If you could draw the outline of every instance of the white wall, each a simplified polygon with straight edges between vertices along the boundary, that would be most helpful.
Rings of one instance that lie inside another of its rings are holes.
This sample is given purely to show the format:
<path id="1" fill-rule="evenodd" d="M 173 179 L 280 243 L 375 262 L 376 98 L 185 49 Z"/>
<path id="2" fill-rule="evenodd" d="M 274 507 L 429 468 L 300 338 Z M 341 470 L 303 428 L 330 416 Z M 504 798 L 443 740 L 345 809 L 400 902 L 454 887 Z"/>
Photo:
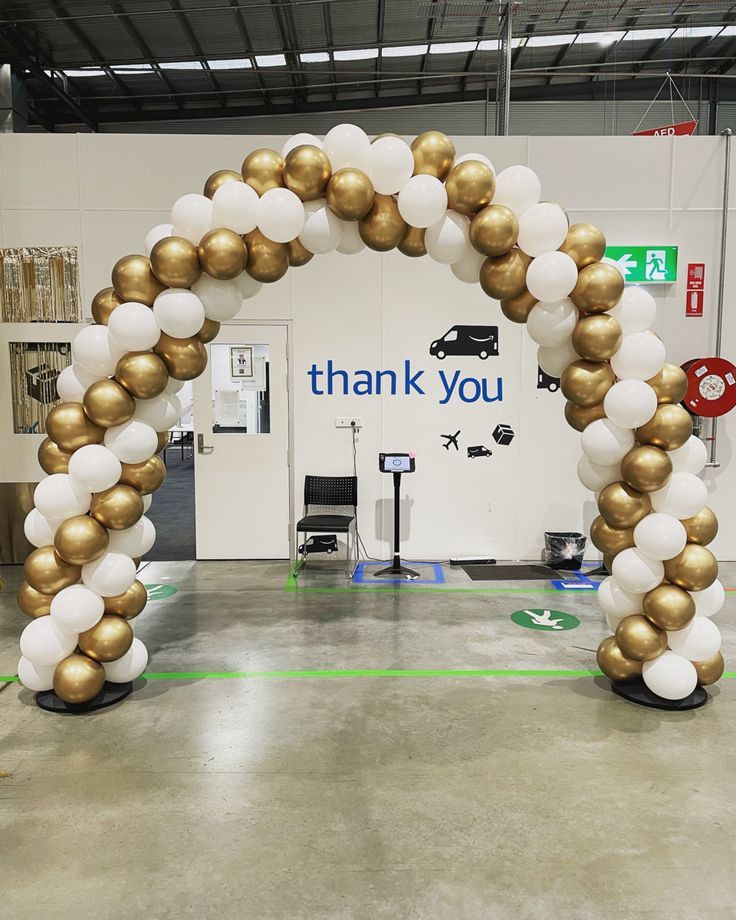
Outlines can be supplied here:
<path id="1" fill-rule="evenodd" d="M 349 431 L 334 429 L 334 416 L 356 414 L 365 420 L 358 447 L 361 530 L 371 553 L 386 555 L 390 524 L 390 478 L 377 473 L 378 450 L 416 450 L 417 474 L 405 478 L 404 493 L 409 499 L 407 556 L 444 559 L 451 553 L 491 552 L 501 558 L 538 558 L 544 529 L 580 529 L 594 517 L 594 503 L 575 478 L 579 436 L 563 423 L 563 397 L 536 390 L 535 350 L 521 328 L 505 321 L 497 305 L 476 288 L 459 283 L 447 268 L 431 262 L 366 251 L 357 256 L 324 255 L 263 290 L 241 315 L 251 320 L 292 320 L 295 489 L 298 508 L 304 473 L 350 473 L 352 461 Z M 680 283 L 652 289 L 660 308 L 657 326 L 673 363 L 713 353 L 724 140 L 717 138 L 500 138 L 456 137 L 458 152 L 487 152 L 499 169 L 515 162 L 528 163 L 542 178 L 544 198 L 562 202 L 573 221 L 589 220 L 601 226 L 611 244 L 663 243 L 680 245 Z M 278 137 L 100 135 L 56 136 L 0 136 L 0 245 L 78 244 L 84 303 L 109 282 L 110 267 L 121 254 L 138 251 L 147 228 L 165 219 L 172 201 L 183 192 L 200 190 L 205 177 L 217 167 L 237 167 L 250 148 L 281 143 Z M 329 357 L 347 370 L 397 368 L 408 358 L 429 382 L 439 368 L 503 378 L 503 403 L 439 406 L 429 390 L 426 397 L 312 396 L 306 373 L 313 361 L 323 366 Z M 729 465 L 736 426 L 736 415 L 719 426 L 719 468 L 706 476 L 722 528 L 713 549 L 724 559 L 736 559 L 736 521 L 730 513 L 736 496 L 736 471 Z M 428 354 L 429 342 L 457 323 L 499 325 L 501 355 L 484 362 L 466 358 L 438 362 Z M 684 274 L 687 261 L 706 262 L 706 310 L 702 320 L 684 317 Z M 2 481 L 32 479 L 27 447 L 21 454 L 18 437 L 8 438 L 7 413 L 2 410 Z M 733 273 L 727 272 L 724 356 L 736 355 L 736 320 L 728 305 Z M 517 434 L 510 447 L 496 449 L 489 435 L 498 421 L 510 424 Z M 443 450 L 439 435 L 461 429 L 462 455 Z M 495 450 L 491 459 L 466 460 L 463 448 L 481 442 Z M 0 327 L 2 353 L 19 329 Z M 736 251 L 736 228 L 729 241 L 729 265 Z"/>

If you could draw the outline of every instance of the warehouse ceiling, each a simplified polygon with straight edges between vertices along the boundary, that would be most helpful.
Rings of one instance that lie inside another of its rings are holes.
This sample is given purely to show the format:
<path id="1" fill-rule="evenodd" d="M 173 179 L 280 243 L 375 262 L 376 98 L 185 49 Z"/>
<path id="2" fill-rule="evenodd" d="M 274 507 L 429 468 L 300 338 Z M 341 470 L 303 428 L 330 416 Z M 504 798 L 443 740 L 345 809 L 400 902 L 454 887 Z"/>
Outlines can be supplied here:
<path id="1" fill-rule="evenodd" d="M 494 98 L 504 3 L 488 0 L 105 0 L 5 0 L 0 6 L 0 63 L 8 63 L 26 83 L 30 123 L 49 128 L 74 125 L 91 130 L 122 123 L 340 110 Z M 652 98 L 669 71 L 686 98 L 732 98 L 736 47 L 736 3 L 699 0 L 553 0 L 541 2 L 512 2 L 512 99 Z"/>

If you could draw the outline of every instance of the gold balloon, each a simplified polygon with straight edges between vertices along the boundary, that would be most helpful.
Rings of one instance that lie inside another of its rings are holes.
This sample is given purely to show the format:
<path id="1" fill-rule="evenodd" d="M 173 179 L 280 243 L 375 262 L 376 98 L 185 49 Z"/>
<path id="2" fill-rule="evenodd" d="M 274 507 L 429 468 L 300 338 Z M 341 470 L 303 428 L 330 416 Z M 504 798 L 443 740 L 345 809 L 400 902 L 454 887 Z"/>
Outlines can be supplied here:
<path id="1" fill-rule="evenodd" d="M 241 274 L 245 267 L 247 252 L 242 238 L 232 230 L 225 228 L 217 228 L 207 232 L 201 239 L 198 249 L 199 261 L 204 272 L 219 280 L 230 280 Z"/>
<path id="2" fill-rule="evenodd" d="M 389 195 L 376 194 L 371 208 L 367 215 L 360 220 L 358 224 L 360 237 L 367 246 L 375 251 L 384 252 L 396 248 L 403 238 L 407 228 L 407 224 L 400 215 L 395 199 Z"/>
<path id="3" fill-rule="evenodd" d="M 105 675 L 104 666 L 84 655 L 75 653 L 64 659 L 56 666 L 53 677 L 53 690 L 64 701 L 71 704 L 82 704 L 93 700 L 103 689 L 105 682 Z"/>
<path id="4" fill-rule="evenodd" d="M 145 607 L 147 600 L 147 592 L 145 587 L 139 580 L 135 580 L 129 589 L 122 594 L 116 596 L 103 598 L 105 606 L 105 613 L 121 616 L 127 619 L 132 619 L 139 615 Z"/>
<path id="5" fill-rule="evenodd" d="M 286 187 L 296 194 L 303 201 L 315 200 L 323 196 L 332 171 L 328 156 L 320 149 L 312 145 L 299 145 L 290 151 L 284 159 L 283 172 L 283 177 Z"/>
<path id="6" fill-rule="evenodd" d="M 688 387 L 688 380 L 684 371 L 676 365 L 665 363 L 662 370 L 654 377 L 647 381 L 657 394 L 659 404 L 667 403 L 676 404 L 683 400 Z"/>
<path id="7" fill-rule="evenodd" d="M 484 163 L 480 161 L 467 160 L 451 168 L 446 180 L 446 187 L 449 207 L 458 213 L 465 215 L 472 215 L 489 205 L 495 191 L 495 178 L 491 169 Z"/>
<path id="8" fill-rule="evenodd" d="M 614 636 L 609 636 L 600 643 L 597 652 L 597 665 L 610 680 L 617 682 L 630 681 L 642 675 L 642 662 L 625 658 L 615 641 Z"/>
<path id="9" fill-rule="evenodd" d="M 517 216 L 506 206 L 492 204 L 475 214 L 470 223 L 469 238 L 472 245 L 477 251 L 491 257 L 500 256 L 510 251 L 515 244 L 518 237 L 519 227 Z"/>
<path id="10" fill-rule="evenodd" d="M 54 595 L 41 593 L 31 586 L 24 580 L 20 586 L 16 596 L 16 601 L 20 610 L 28 616 L 34 618 L 50 614 L 50 605 Z"/>
<path id="11" fill-rule="evenodd" d="M 710 658 L 703 661 L 694 661 L 692 663 L 696 670 L 699 684 L 704 685 L 709 685 L 714 683 L 720 679 L 725 669 L 725 663 L 721 652 L 719 651 Z"/>
<path id="12" fill-rule="evenodd" d="M 128 255 L 117 261 L 112 271 L 112 285 L 116 294 L 124 302 L 137 302 L 152 306 L 156 297 L 167 287 L 159 281 L 153 273 L 149 259 L 142 255 Z"/>
<path id="13" fill-rule="evenodd" d="M 682 629 L 691 621 L 695 614 L 695 603 L 691 595 L 680 587 L 667 583 L 663 583 L 644 595 L 643 602 L 643 613 L 654 625 L 663 630 L 674 631 Z"/>
<path id="14" fill-rule="evenodd" d="M 200 342 L 206 344 L 216 338 L 220 330 L 220 322 L 209 319 L 205 319 L 204 323 L 196 335 Z"/>
<path id="15" fill-rule="evenodd" d="M 280 154 L 273 150 L 266 148 L 259 148 L 249 154 L 244 160 L 241 170 L 244 181 L 253 188 L 261 196 L 267 191 L 273 188 L 284 187 L 283 170 L 284 161 Z"/>
<path id="16" fill-rule="evenodd" d="M 96 493 L 92 497 L 90 512 L 93 518 L 105 527 L 111 530 L 120 530 L 130 528 L 140 519 L 144 511 L 142 494 L 136 489 L 126 484 L 118 484 L 109 489 Z"/>
<path id="17" fill-rule="evenodd" d="M 697 514 L 687 519 L 681 520 L 686 529 L 688 542 L 702 545 L 706 545 L 711 542 L 717 534 L 719 525 L 717 518 L 713 511 L 709 508 L 705 507 Z"/>
<path id="18" fill-rule="evenodd" d="M 700 591 L 706 589 L 716 580 L 718 573 L 718 563 L 709 549 L 696 543 L 688 543 L 679 555 L 664 562 L 665 577 L 671 583 L 688 591 Z"/>
<path id="19" fill-rule="evenodd" d="M 237 171 L 229 169 L 218 169 L 207 178 L 204 186 L 203 193 L 205 196 L 211 199 L 219 188 L 228 182 L 234 181 L 241 182 L 243 181 L 242 175 Z"/>
<path id="20" fill-rule="evenodd" d="M 443 181 L 450 171 L 455 157 L 455 146 L 448 136 L 438 131 L 430 130 L 422 133 L 415 138 L 411 145 L 414 158 L 414 175 L 425 174 L 434 176 Z"/>
<path id="21" fill-rule="evenodd" d="M 619 623 L 615 632 L 615 640 L 623 656 L 640 662 L 653 660 L 661 655 L 667 649 L 667 637 L 664 631 L 654 626 L 645 616 L 637 614 L 623 618 Z"/>
<path id="22" fill-rule="evenodd" d="M 167 287 L 180 288 L 189 288 L 200 278 L 203 266 L 201 265 L 197 247 L 191 241 L 179 236 L 169 236 L 158 241 L 153 248 L 150 255 L 150 260 L 152 269 L 157 278 Z"/>
<path id="23" fill-rule="evenodd" d="M 331 211 L 343 220 L 357 221 L 366 216 L 370 210 L 374 199 L 374 188 L 368 176 L 361 170 L 349 166 L 338 170 L 332 175 L 328 183 L 326 193 L 326 202 Z"/>
<path id="24" fill-rule="evenodd" d="M 78 644 L 81 651 L 96 661 L 107 662 L 117 660 L 129 650 L 133 639 L 133 631 L 126 619 L 119 616 L 108 614 L 103 614 L 102 618 L 91 628 L 79 634 Z"/>
<path id="25" fill-rule="evenodd" d="M 590 528 L 590 535 L 592 543 L 603 553 L 617 553 L 627 548 L 634 547 L 633 528 L 619 529 L 610 526 L 600 514 L 592 522 Z"/>
<path id="26" fill-rule="evenodd" d="M 121 299 L 117 296 L 112 287 L 107 287 L 98 292 L 93 298 L 91 306 L 91 312 L 95 323 L 107 326 L 110 315 L 114 309 L 122 303 Z"/>
<path id="27" fill-rule="evenodd" d="M 610 573 L 612 572 L 612 568 L 613 560 L 615 559 L 616 553 L 603 553 L 603 564 L 606 570 Z"/>
<path id="28" fill-rule="evenodd" d="M 579 273 L 577 282 L 570 296 L 577 307 L 587 313 L 600 313 L 612 309 L 618 302 L 624 290 L 624 279 L 620 272 L 611 264 L 600 262 L 594 262 L 581 269 Z"/>
<path id="29" fill-rule="evenodd" d="M 289 266 L 289 249 L 287 244 L 273 242 L 263 235 L 260 230 L 256 229 L 244 236 L 247 247 L 247 263 L 246 270 L 254 279 L 263 283 L 273 283 L 285 275 Z"/>
<path id="30" fill-rule="evenodd" d="M 300 267 L 308 263 L 313 258 L 314 254 L 305 248 L 297 238 L 291 241 L 287 244 L 288 248 L 288 259 L 290 267 Z"/>
<path id="31" fill-rule="evenodd" d="M 54 538 L 54 547 L 57 553 L 64 561 L 73 565 L 81 566 L 93 561 L 101 556 L 107 548 L 109 539 L 107 530 L 94 519 L 87 515 L 78 515 L 67 519 L 60 524 L 56 531 Z"/>
<path id="32" fill-rule="evenodd" d="M 692 418 L 688 412 L 679 405 L 667 404 L 662 404 L 657 409 L 654 415 L 647 423 L 636 430 L 636 439 L 643 444 L 650 444 L 668 451 L 672 451 L 681 446 L 688 440 L 692 433 Z"/>
<path id="33" fill-rule="evenodd" d="M 159 356 L 150 352 L 129 352 L 119 359 L 115 371 L 115 377 L 118 383 L 132 396 L 138 399 L 150 399 L 162 393 L 167 385 L 169 377 L 166 365 Z"/>
<path id="34" fill-rule="evenodd" d="M 581 407 L 574 404 L 573 402 L 567 401 L 564 410 L 565 418 L 570 427 L 582 432 L 591 422 L 606 417 L 603 402 L 587 407 Z"/>
<path id="35" fill-rule="evenodd" d="M 583 316 L 577 323 L 572 334 L 572 344 L 575 350 L 582 358 L 592 361 L 605 361 L 612 357 L 619 348 L 623 337 L 622 328 L 618 320 L 606 313 Z"/>
<path id="36" fill-rule="evenodd" d="M 150 494 L 159 488 L 166 479 L 166 466 L 159 456 L 153 455 L 145 461 L 133 464 L 123 463 L 119 483 L 133 487 L 143 495 Z"/>
<path id="37" fill-rule="evenodd" d="M 196 378 L 205 368 L 207 364 L 207 352 L 201 341 L 195 337 L 182 339 L 174 338 L 162 333 L 153 351 L 161 357 L 166 366 L 169 376 L 178 380 L 188 380 Z"/>
<path id="38" fill-rule="evenodd" d="M 647 493 L 637 491 L 624 482 L 613 482 L 603 488 L 598 496 L 598 507 L 601 515 L 608 525 L 615 528 L 632 528 L 651 511 L 651 501 Z"/>
<path id="39" fill-rule="evenodd" d="M 524 323 L 527 321 L 529 314 L 538 301 L 526 288 L 520 294 L 513 298 L 501 301 L 501 309 L 506 318 L 515 323 Z"/>
<path id="40" fill-rule="evenodd" d="M 76 583 L 81 577 L 81 567 L 67 563 L 57 554 L 53 546 L 45 546 L 34 550 L 28 555 L 24 564 L 24 577 L 29 586 L 42 594 L 51 595 L 57 593 L 64 588 Z"/>
<path id="41" fill-rule="evenodd" d="M 103 441 L 105 429 L 94 424 L 87 416 L 81 403 L 73 402 L 59 404 L 53 407 L 48 414 L 46 420 L 46 428 L 48 436 L 53 441 L 63 450 L 72 452 L 80 447 L 90 444 L 99 444 Z"/>
<path id="42" fill-rule="evenodd" d="M 85 412 L 92 422 L 104 428 L 120 425 L 126 422 L 133 416 L 135 409 L 135 403 L 133 398 L 126 389 L 113 379 L 104 379 L 95 382 L 88 387 L 83 398 L 83 404 Z"/>
<path id="43" fill-rule="evenodd" d="M 530 257 L 517 248 L 513 248 L 508 252 L 500 256 L 487 258 L 481 266 L 479 280 L 483 290 L 488 296 L 500 301 L 509 300 L 519 297 L 526 289 L 526 272 L 531 261 Z"/>
<path id="44" fill-rule="evenodd" d="M 577 268 L 581 269 L 595 262 L 599 262 L 605 256 L 606 240 L 601 230 L 589 223 L 577 223 L 570 226 L 565 239 L 559 250 L 569 255 L 575 261 Z"/>
<path id="45" fill-rule="evenodd" d="M 407 225 L 404 235 L 398 245 L 399 251 L 408 257 L 415 258 L 426 255 L 425 236 L 426 228 L 417 228 Z"/>
<path id="46" fill-rule="evenodd" d="M 649 445 L 642 445 L 633 448 L 625 456 L 621 465 L 622 479 L 634 488 L 642 492 L 652 492 L 664 487 L 672 474 L 672 462 L 667 453 L 659 448 Z"/>
<path id="47" fill-rule="evenodd" d="M 39 446 L 38 453 L 38 461 L 41 467 L 47 474 L 60 473 L 67 473 L 69 460 L 72 452 L 63 450 L 48 437 L 46 437 Z"/>
<path id="48" fill-rule="evenodd" d="M 170 434 L 167 430 L 163 432 L 157 432 L 157 445 L 155 453 L 157 454 L 161 453 L 168 444 L 170 439 Z"/>
<path id="49" fill-rule="evenodd" d="M 582 408 L 588 408 L 600 404 L 615 381 L 615 376 L 609 364 L 604 362 L 593 362 L 580 359 L 572 363 L 566 368 L 561 377 L 560 384 L 561 391 L 567 399 Z"/>

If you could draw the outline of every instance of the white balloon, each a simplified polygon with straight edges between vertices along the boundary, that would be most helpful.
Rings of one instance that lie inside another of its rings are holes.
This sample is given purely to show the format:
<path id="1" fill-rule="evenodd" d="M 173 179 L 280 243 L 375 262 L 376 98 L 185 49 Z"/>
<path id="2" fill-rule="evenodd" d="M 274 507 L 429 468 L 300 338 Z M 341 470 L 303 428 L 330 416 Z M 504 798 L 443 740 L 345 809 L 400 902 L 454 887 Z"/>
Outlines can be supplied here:
<path id="1" fill-rule="evenodd" d="M 191 287 L 192 292 L 199 298 L 203 305 L 206 318 L 220 322 L 231 319 L 237 315 L 241 308 L 243 298 L 239 286 L 235 281 L 216 279 L 203 272 L 198 280 Z"/>
<path id="2" fill-rule="evenodd" d="M 190 193 L 181 197 L 174 203 L 171 213 L 171 220 L 174 235 L 181 236 L 198 246 L 202 236 L 212 228 L 212 201 L 204 195 Z"/>
<path id="3" fill-rule="evenodd" d="M 695 603 L 695 616 L 700 617 L 709 617 L 713 616 L 721 610 L 725 603 L 725 590 L 720 580 L 716 579 L 710 586 L 701 591 L 695 592 L 689 592 Z"/>
<path id="4" fill-rule="evenodd" d="M 257 225 L 257 210 L 259 198 L 257 193 L 248 183 L 235 181 L 225 183 L 218 188 L 212 197 L 212 222 L 214 227 L 224 227 L 232 230 L 240 235 L 251 232 Z"/>
<path id="5" fill-rule="evenodd" d="M 53 685 L 53 677 L 56 664 L 48 665 L 37 665 L 30 661 L 25 657 L 21 657 L 17 666 L 17 671 L 18 677 L 22 685 L 28 689 L 35 692 L 43 691 L 52 689 Z"/>
<path id="6" fill-rule="evenodd" d="M 134 582 L 136 573 L 136 567 L 132 558 L 126 554 L 108 551 L 95 560 L 82 566 L 82 582 L 91 589 L 103 597 L 113 597 L 126 592 Z"/>
<path id="7" fill-rule="evenodd" d="M 538 345 L 547 347 L 562 345 L 570 339 L 578 318 L 578 312 L 574 304 L 568 297 L 554 301 L 543 301 L 536 304 L 529 313 L 527 321 L 527 330 L 530 336 Z"/>
<path id="8" fill-rule="evenodd" d="M 348 123 L 335 126 L 324 137 L 324 149 L 330 160 L 333 172 L 348 166 L 357 168 L 366 171 L 368 164 L 371 144 L 370 140 L 364 131 L 357 126 Z"/>
<path id="9" fill-rule="evenodd" d="M 557 250 L 565 240 L 569 227 L 567 215 L 559 205 L 551 202 L 543 202 L 532 206 L 525 210 L 519 220 L 518 246 L 523 251 L 533 257 Z"/>
<path id="10" fill-rule="evenodd" d="M 152 502 L 153 498 L 151 494 L 147 494 L 142 496 L 143 502 L 144 513 L 150 509 Z"/>
<path id="11" fill-rule="evenodd" d="M 708 498 L 707 485 L 694 474 L 685 472 L 677 472 L 672 475 L 664 487 L 649 494 L 654 511 L 665 513 L 681 520 L 692 517 L 705 507 Z"/>
<path id="12" fill-rule="evenodd" d="M 440 180 L 433 176 L 424 174 L 419 174 L 411 177 L 400 190 L 397 201 L 400 215 L 410 226 L 418 228 L 427 228 L 441 220 L 447 208 L 448 201 L 445 186 Z"/>
<path id="13" fill-rule="evenodd" d="M 327 207 L 324 199 L 317 199 L 304 204 L 305 220 L 303 228 L 299 235 L 299 240 L 307 250 L 316 254 L 324 254 L 334 251 L 342 240 L 343 234 L 343 225 L 350 222 L 343 222 Z"/>
<path id="14" fill-rule="evenodd" d="M 720 631 L 714 622 L 708 618 L 695 616 L 683 629 L 667 632 L 668 644 L 672 651 L 692 661 L 704 661 L 716 654 L 721 648 L 722 641 Z"/>
<path id="15" fill-rule="evenodd" d="M 71 364 L 62 370 L 56 380 L 57 393 L 62 402 L 75 402 L 82 403 L 84 395 L 88 387 L 99 380 L 105 378 L 103 374 L 92 373 L 79 364 Z"/>
<path id="16" fill-rule="evenodd" d="M 68 467 L 69 477 L 82 488 L 90 492 L 99 492 L 110 488 L 118 482 L 122 471 L 121 463 L 112 451 L 103 445 L 90 444 L 77 449 L 71 456 Z"/>
<path id="17" fill-rule="evenodd" d="M 146 235 L 144 244 L 146 257 L 150 255 L 155 245 L 163 239 L 170 237 L 173 233 L 173 226 L 169 223 L 155 225 Z"/>
<path id="18" fill-rule="evenodd" d="M 475 161 L 483 163 L 490 168 L 492 172 L 496 175 L 496 170 L 494 165 L 490 159 L 486 155 L 479 153 L 466 153 L 456 158 L 454 162 L 454 166 L 467 161 Z"/>
<path id="19" fill-rule="evenodd" d="M 148 654 L 145 646 L 140 639 L 134 637 L 130 648 L 125 654 L 115 661 L 103 663 L 107 680 L 113 683 L 125 683 L 135 679 L 143 673 L 148 662 Z"/>
<path id="20" fill-rule="evenodd" d="M 600 583 L 597 594 L 598 602 L 607 619 L 610 626 L 614 631 L 620 620 L 628 616 L 642 614 L 643 593 L 633 593 L 625 590 L 621 587 L 613 576 L 609 576 Z"/>
<path id="21" fill-rule="evenodd" d="M 198 296 L 190 290 L 179 288 L 169 288 L 158 295 L 154 301 L 153 314 L 158 325 L 164 333 L 175 338 L 187 338 L 195 335 L 201 328 L 205 320 L 204 306 Z"/>
<path id="22" fill-rule="evenodd" d="M 581 436 L 581 444 L 583 452 L 594 463 L 605 466 L 619 463 L 635 443 L 634 432 L 615 425 L 607 419 L 598 419 L 587 425 Z"/>
<path id="23" fill-rule="evenodd" d="M 160 328 L 152 310 L 146 305 L 135 302 L 128 302 L 120 305 L 109 315 L 108 326 L 112 346 L 125 351 L 145 351 L 151 349 L 157 342 L 160 337 Z"/>
<path id="24" fill-rule="evenodd" d="M 56 473 L 49 476 L 39 482 L 34 491 L 34 503 L 40 514 L 51 522 L 59 522 L 73 516 L 84 514 L 89 510 L 92 494 L 67 474 Z"/>
<path id="25" fill-rule="evenodd" d="M 645 555 L 652 559 L 662 561 L 671 559 L 678 555 L 684 548 L 687 542 L 687 533 L 681 521 L 667 514 L 657 512 L 646 515 L 634 528 L 633 535 L 636 546 Z"/>
<path id="26" fill-rule="evenodd" d="M 567 297 L 572 291 L 577 281 L 577 266 L 571 257 L 565 253 L 556 251 L 546 253 L 532 260 L 527 270 L 526 279 L 526 286 L 532 296 L 541 301 L 557 301 Z"/>
<path id="27" fill-rule="evenodd" d="M 612 369 L 619 379 L 626 379 L 649 380 L 661 371 L 665 361 L 665 347 L 662 341 L 651 331 L 644 331 L 629 334 L 624 336 L 621 345 L 610 361 Z"/>
<path id="28" fill-rule="evenodd" d="M 621 471 L 620 464 L 602 465 L 593 462 L 585 455 L 580 457 L 577 466 L 577 470 L 578 476 L 582 484 L 588 489 L 596 493 L 600 491 L 608 485 L 621 480 Z"/>
<path id="29" fill-rule="evenodd" d="M 619 586 L 625 591 L 636 594 L 642 594 L 652 590 L 660 584 L 664 577 L 664 567 L 662 561 L 650 559 L 637 548 L 628 548 L 619 552 L 615 557 L 612 564 L 612 574 Z"/>
<path id="30" fill-rule="evenodd" d="M 430 257 L 442 264 L 450 264 L 458 260 L 464 253 L 468 244 L 469 236 L 469 223 L 468 218 L 449 209 L 436 223 L 427 228 L 425 235 L 425 246 Z"/>
<path id="31" fill-rule="evenodd" d="M 24 629 L 20 638 L 20 650 L 22 655 L 35 665 L 44 666 L 54 666 L 73 652 L 77 644 L 78 633 L 62 630 L 50 616 L 41 616 L 31 621 Z"/>
<path id="32" fill-rule="evenodd" d="M 621 325 L 624 335 L 645 331 L 651 328 L 656 317 L 657 308 L 654 298 L 644 288 L 634 285 L 627 285 L 617 305 L 608 313 L 618 320 Z"/>
<path id="33" fill-rule="evenodd" d="M 321 150 L 324 150 L 324 144 L 319 138 L 312 134 L 303 132 L 289 136 L 282 146 L 281 152 L 282 157 L 286 157 L 289 152 L 299 146 L 307 145 L 314 146 Z"/>
<path id="34" fill-rule="evenodd" d="M 99 379 L 113 374 L 119 357 L 118 352 L 111 345 L 108 327 L 100 324 L 91 324 L 80 330 L 76 335 L 72 343 L 72 357 L 74 361 L 90 374 L 97 375 Z"/>
<path id="35" fill-rule="evenodd" d="M 26 517 L 24 523 L 24 533 L 28 541 L 34 546 L 38 548 L 45 546 L 52 545 L 54 541 L 54 536 L 60 521 L 50 521 L 43 516 L 37 508 L 32 508 Z"/>
<path id="36" fill-rule="evenodd" d="M 451 270 L 455 276 L 462 282 L 470 284 L 478 284 L 480 269 L 484 262 L 486 257 L 484 254 L 477 252 L 471 245 L 467 245 L 461 257 L 451 265 Z"/>
<path id="37" fill-rule="evenodd" d="M 156 430 L 143 421 L 134 418 L 119 426 L 112 426 L 105 431 L 104 440 L 104 445 L 111 450 L 122 463 L 140 463 L 147 459 L 154 454 L 158 440 Z"/>
<path id="38" fill-rule="evenodd" d="M 164 392 L 155 397 L 143 400 L 135 400 L 136 406 L 133 418 L 144 422 L 151 426 L 155 431 L 166 431 L 177 424 L 181 416 L 182 407 L 179 398 L 175 395 Z"/>
<path id="39" fill-rule="evenodd" d="M 122 553 L 132 557 L 139 557 L 147 553 L 155 545 L 156 531 L 153 522 L 144 515 L 132 527 L 122 530 L 110 532 L 109 537 L 108 551 Z"/>
<path id="40" fill-rule="evenodd" d="M 258 205 L 257 213 L 259 230 L 269 239 L 278 243 L 286 243 L 296 238 L 302 231 L 305 220 L 305 211 L 304 206 L 297 194 L 286 188 L 273 188 L 266 191 L 260 199 Z"/>
<path id="41" fill-rule="evenodd" d="M 690 695 L 697 685 L 697 672 L 694 666 L 688 659 L 671 651 L 666 651 L 654 660 L 643 662 L 642 675 L 645 684 L 655 694 L 665 699 L 675 700 L 682 699 Z"/>
<path id="42" fill-rule="evenodd" d="M 377 193 L 388 195 L 397 193 L 412 176 L 414 165 L 413 154 L 408 144 L 399 138 L 391 137 L 383 137 L 374 141 L 370 146 L 367 157 L 366 171 Z"/>
<path id="43" fill-rule="evenodd" d="M 708 452 L 705 443 L 695 435 L 691 435 L 687 441 L 681 447 L 668 452 L 674 472 L 686 472 L 698 475 L 703 470 L 708 459 Z"/>
<path id="44" fill-rule="evenodd" d="M 342 234 L 340 242 L 337 247 L 338 252 L 345 255 L 353 255 L 358 253 L 366 248 L 365 244 L 360 235 L 359 230 L 358 222 L 340 220 Z"/>
<path id="45" fill-rule="evenodd" d="M 496 186 L 492 204 L 504 205 L 510 209 L 519 217 L 527 210 L 539 202 L 541 191 L 541 183 L 535 172 L 526 166 L 520 165 L 514 165 L 506 168 L 496 175 Z M 558 299 L 557 297 L 539 299 Z"/>
<path id="46" fill-rule="evenodd" d="M 233 280 L 237 287 L 243 300 L 250 299 L 260 292 L 264 284 L 251 277 L 248 273 L 244 271 Z"/>
<path id="47" fill-rule="evenodd" d="M 542 346 L 538 348 L 537 355 L 537 360 L 539 365 L 544 372 L 553 377 L 559 378 L 567 367 L 573 362 L 580 358 L 573 346 L 571 340 L 569 340 L 557 346 Z"/>
<path id="48" fill-rule="evenodd" d="M 623 428 L 638 428 L 650 420 L 656 412 L 658 401 L 656 392 L 648 383 L 638 379 L 625 379 L 617 382 L 609 389 L 604 398 L 604 410 L 607 417 L 615 424 Z"/>
<path id="49" fill-rule="evenodd" d="M 104 601 L 102 597 L 84 584 L 76 584 L 63 589 L 53 597 L 50 607 L 52 621 L 61 629 L 70 632 L 77 633 L 92 628 L 100 619 L 104 612 Z"/>

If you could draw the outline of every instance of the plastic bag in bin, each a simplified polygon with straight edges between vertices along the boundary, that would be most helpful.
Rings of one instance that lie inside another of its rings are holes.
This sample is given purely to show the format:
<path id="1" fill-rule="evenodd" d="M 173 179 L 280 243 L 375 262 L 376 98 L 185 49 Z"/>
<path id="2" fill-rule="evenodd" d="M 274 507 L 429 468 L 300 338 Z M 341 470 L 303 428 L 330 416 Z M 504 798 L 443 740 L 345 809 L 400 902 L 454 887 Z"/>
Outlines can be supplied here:
<path id="1" fill-rule="evenodd" d="M 587 540 L 583 534 L 575 532 L 545 532 L 545 560 L 547 565 L 558 570 L 580 570 L 583 561 Z"/>

